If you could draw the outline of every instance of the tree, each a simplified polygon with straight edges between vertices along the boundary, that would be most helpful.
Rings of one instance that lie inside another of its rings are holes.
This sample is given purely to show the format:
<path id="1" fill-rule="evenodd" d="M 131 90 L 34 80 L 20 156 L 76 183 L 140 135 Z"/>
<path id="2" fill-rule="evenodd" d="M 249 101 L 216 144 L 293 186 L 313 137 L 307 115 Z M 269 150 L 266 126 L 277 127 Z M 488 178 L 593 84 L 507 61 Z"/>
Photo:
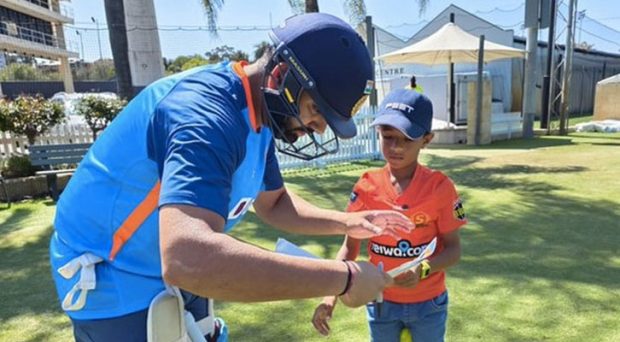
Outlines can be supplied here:
<path id="1" fill-rule="evenodd" d="M 354 26 L 362 22 L 366 15 L 366 10 L 364 0 L 343 0 L 345 8 L 345 10 L 349 15 L 351 23 Z M 217 19 L 218 13 L 224 3 L 224 0 L 201 0 L 207 16 L 209 30 L 215 35 L 217 32 Z M 287 0 L 294 13 L 304 13 L 319 12 L 318 0 Z M 419 9 L 419 15 L 425 12 L 430 0 L 415 0 Z"/>
<path id="2" fill-rule="evenodd" d="M 52 127 L 60 123 L 64 120 L 64 116 L 63 107 L 59 104 L 50 102 L 40 95 L 34 96 L 18 96 L 14 101 L 0 100 L 0 131 L 8 131 L 17 134 L 26 136 L 30 145 L 34 144 L 37 137 L 45 133 Z"/>
<path id="3" fill-rule="evenodd" d="M 206 58 L 207 56 L 209 64 L 217 63 L 223 60 L 233 60 L 237 61 L 242 60 L 248 60 L 248 54 L 240 50 L 236 50 L 232 47 L 225 45 L 214 48 L 214 49 L 210 51 L 205 53 Z"/>
<path id="4" fill-rule="evenodd" d="M 109 35 L 113 58 L 116 71 L 118 87 L 118 91 L 121 98 L 126 98 L 130 99 L 134 96 L 129 59 L 127 32 L 125 18 L 124 1 L 114 0 L 105 0 L 104 2 Z"/>
<path id="5" fill-rule="evenodd" d="M 191 59 L 192 59 L 192 56 L 188 56 L 184 55 L 183 56 L 179 56 L 170 62 L 169 63 L 166 67 L 166 72 L 170 74 L 176 73 L 182 71 L 183 69 L 182 70 L 183 65 Z M 200 56 L 202 59 L 203 57 L 199 55 L 196 56 Z"/>
<path id="6" fill-rule="evenodd" d="M 26 80 L 31 81 L 36 80 L 40 80 L 42 77 L 41 73 L 35 68 L 32 65 L 19 63 L 10 63 L 0 71 L 0 81 Z"/>
<path id="7" fill-rule="evenodd" d="M 204 57 L 200 55 L 196 54 L 189 59 L 184 62 L 181 66 L 181 70 L 179 71 L 184 71 L 192 68 L 207 64 L 209 64 L 209 61 Z"/>
<path id="8" fill-rule="evenodd" d="M 108 124 L 112 121 L 125 106 L 127 101 L 119 99 L 96 96 L 86 96 L 80 99 L 75 108 L 77 114 L 83 116 L 93 135 L 93 140 L 96 140 L 98 132 L 106 128 Z"/>
<path id="9" fill-rule="evenodd" d="M 266 41 L 263 41 L 253 47 L 255 48 L 253 55 L 254 55 L 254 60 L 256 60 L 260 58 L 264 53 L 271 45 L 270 43 Z"/>
<path id="10" fill-rule="evenodd" d="M 202 0 L 203 6 L 205 10 L 207 17 L 208 30 L 212 33 L 216 35 L 217 31 L 217 19 L 219 11 L 224 4 L 224 0 Z"/>
<path id="11" fill-rule="evenodd" d="M 74 78 L 77 80 L 109 80 L 113 79 L 116 75 L 116 71 L 114 65 L 114 61 L 111 59 L 104 59 L 102 60 L 97 60 L 92 63 L 79 62 L 72 66 L 74 74 Z"/>

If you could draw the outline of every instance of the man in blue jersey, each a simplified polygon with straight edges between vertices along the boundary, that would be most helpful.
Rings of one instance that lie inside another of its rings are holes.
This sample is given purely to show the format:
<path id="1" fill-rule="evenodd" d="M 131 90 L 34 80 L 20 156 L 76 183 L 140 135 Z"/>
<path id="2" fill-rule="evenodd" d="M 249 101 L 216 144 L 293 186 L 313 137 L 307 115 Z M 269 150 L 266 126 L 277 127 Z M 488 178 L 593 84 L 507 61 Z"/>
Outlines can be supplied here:
<path id="1" fill-rule="evenodd" d="M 62 307 L 72 319 L 76 341 L 146 341 L 162 341 L 161 334 L 169 334 L 177 320 L 169 318 L 170 298 L 178 298 L 182 321 L 194 321 L 211 340 L 226 340 L 205 298 L 246 302 L 316 297 L 339 295 L 345 304 L 354 307 L 368 302 L 393 280 L 370 263 L 304 259 L 275 254 L 225 235 L 252 206 L 263 221 L 287 232 L 312 235 L 346 234 L 361 239 L 413 228 L 405 216 L 389 211 L 368 211 L 345 213 L 319 208 L 303 200 L 284 187 L 274 149 L 307 160 L 335 151 L 339 138 L 350 138 L 357 133 L 351 117 L 359 109 L 372 87 L 371 61 L 362 39 L 343 21 L 327 14 L 309 14 L 293 17 L 270 33 L 274 46 L 256 63 L 225 63 L 197 68 L 159 80 L 145 89 L 131 102 L 98 139 L 79 166 L 59 200 L 50 247 L 52 271 Z M 324 133 L 330 127 L 336 137 L 322 142 L 314 133 Z M 170 325 L 159 332 L 152 333 L 163 322 Z M 192 315 L 183 317 L 183 309 Z"/>

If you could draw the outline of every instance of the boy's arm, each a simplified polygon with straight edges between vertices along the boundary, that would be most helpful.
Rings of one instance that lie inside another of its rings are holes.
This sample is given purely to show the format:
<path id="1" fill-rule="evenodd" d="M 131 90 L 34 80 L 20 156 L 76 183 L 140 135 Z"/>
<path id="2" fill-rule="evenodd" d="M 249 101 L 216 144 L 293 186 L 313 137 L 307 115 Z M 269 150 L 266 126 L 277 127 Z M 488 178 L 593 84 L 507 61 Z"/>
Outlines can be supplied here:
<path id="1" fill-rule="evenodd" d="M 456 229 L 446 234 L 440 236 L 443 242 L 444 248 L 441 253 L 436 256 L 430 258 L 429 263 L 431 267 L 431 274 L 439 271 L 444 270 L 456 264 L 460 260 L 461 252 L 459 229 Z"/>
<path id="2" fill-rule="evenodd" d="M 330 329 L 328 322 L 332 317 L 335 306 L 337 302 L 337 296 L 325 296 L 322 301 L 315 309 L 312 320 L 313 325 L 318 332 L 325 336 L 329 335 Z M 339 260 L 355 260 L 359 254 L 360 250 L 361 242 L 359 239 L 352 238 L 346 235 L 343 243 L 337 254 L 336 259 Z"/>
<path id="3" fill-rule="evenodd" d="M 431 268 L 430 273 L 434 273 L 446 269 L 459 261 L 461 252 L 460 243 L 459 230 L 456 229 L 448 233 L 440 236 L 444 245 L 444 249 L 439 253 L 430 257 L 428 261 Z M 399 287 L 414 288 L 421 281 L 420 276 L 422 266 L 418 265 L 415 269 L 404 273 L 394 278 L 394 286 Z"/>
<path id="4" fill-rule="evenodd" d="M 350 260 L 355 261 L 360 252 L 361 240 L 345 236 L 343 243 L 336 256 L 336 260 Z M 323 303 L 333 306 L 335 306 L 337 300 L 337 296 L 328 296 L 323 298 Z"/>

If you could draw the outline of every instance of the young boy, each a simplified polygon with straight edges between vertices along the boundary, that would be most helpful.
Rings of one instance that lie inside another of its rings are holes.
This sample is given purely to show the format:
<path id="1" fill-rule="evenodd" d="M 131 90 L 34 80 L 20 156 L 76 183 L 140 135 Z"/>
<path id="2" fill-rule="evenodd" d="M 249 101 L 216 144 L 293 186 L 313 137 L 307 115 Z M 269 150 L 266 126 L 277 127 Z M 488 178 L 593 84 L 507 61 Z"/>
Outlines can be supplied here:
<path id="1" fill-rule="evenodd" d="M 457 263 L 460 258 L 460 242 L 458 231 L 466 222 L 462 205 L 451 180 L 439 171 L 432 170 L 418 163 L 418 155 L 432 140 L 432 103 L 426 96 L 406 89 L 399 89 L 391 92 L 381 104 L 378 115 L 372 124 L 378 128 L 382 153 L 387 163 L 384 168 L 369 171 L 362 175 L 354 187 L 347 210 L 351 212 L 372 209 L 400 209 L 417 227 L 408 234 L 402 234 L 399 240 L 386 235 L 371 238 L 368 243 L 370 262 L 377 265 L 381 262 L 387 271 L 415 258 L 434 237 L 438 238 L 436 250 L 430 258 L 415 269 L 394 278 L 394 286 L 384 290 L 380 313 L 372 303 L 366 305 L 372 341 L 400 341 L 401 332 L 407 329 L 415 342 L 443 341 L 446 328 L 448 296 L 445 285 L 445 269 Z M 331 318 L 337 297 L 325 297 L 314 313 L 313 324 L 321 334 L 327 335 L 330 329 L 327 321 Z M 337 255 L 338 259 L 355 260 L 360 252 L 361 241 L 347 236 Z"/>

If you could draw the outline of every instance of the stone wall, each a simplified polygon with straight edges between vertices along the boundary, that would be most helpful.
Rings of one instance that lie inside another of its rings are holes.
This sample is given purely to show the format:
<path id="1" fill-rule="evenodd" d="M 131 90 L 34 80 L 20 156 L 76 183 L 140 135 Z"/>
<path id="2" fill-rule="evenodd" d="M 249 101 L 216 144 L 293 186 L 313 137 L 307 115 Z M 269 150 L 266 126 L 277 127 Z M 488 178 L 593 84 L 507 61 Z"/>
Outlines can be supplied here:
<path id="1" fill-rule="evenodd" d="M 5 182 L 8 194 L 11 201 L 17 201 L 25 199 L 48 196 L 49 195 L 49 191 L 47 183 L 46 176 L 33 176 L 29 177 L 25 177 L 12 179 L 5 179 Z M 57 183 L 60 191 L 65 187 L 70 178 L 71 174 L 62 174 L 58 176 Z M 6 202 L 6 198 L 3 190 L 0 188 L 0 202 Z"/>

